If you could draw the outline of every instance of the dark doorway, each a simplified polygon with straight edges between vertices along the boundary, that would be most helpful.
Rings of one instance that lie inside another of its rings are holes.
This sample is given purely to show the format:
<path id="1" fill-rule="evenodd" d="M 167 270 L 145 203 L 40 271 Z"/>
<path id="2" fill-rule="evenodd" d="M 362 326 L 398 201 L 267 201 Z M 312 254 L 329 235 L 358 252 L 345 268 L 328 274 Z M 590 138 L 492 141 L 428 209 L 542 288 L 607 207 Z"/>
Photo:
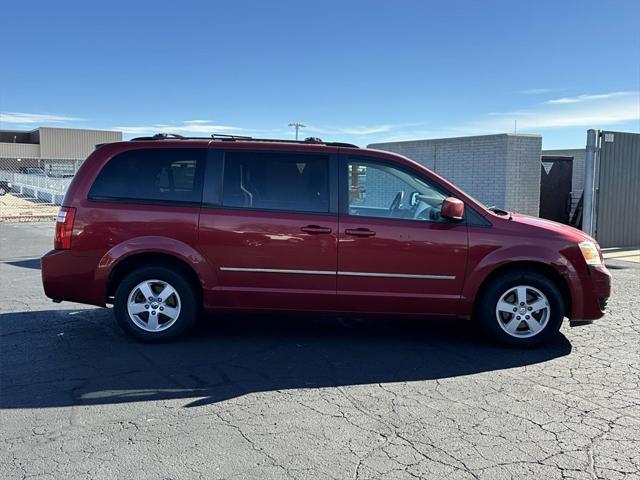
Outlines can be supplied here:
<path id="1" fill-rule="evenodd" d="M 539 212 L 540 217 L 562 223 L 568 224 L 570 220 L 571 202 L 572 174 L 572 169 L 573 157 L 569 156 L 541 156 L 541 163 L 540 211 Z"/>

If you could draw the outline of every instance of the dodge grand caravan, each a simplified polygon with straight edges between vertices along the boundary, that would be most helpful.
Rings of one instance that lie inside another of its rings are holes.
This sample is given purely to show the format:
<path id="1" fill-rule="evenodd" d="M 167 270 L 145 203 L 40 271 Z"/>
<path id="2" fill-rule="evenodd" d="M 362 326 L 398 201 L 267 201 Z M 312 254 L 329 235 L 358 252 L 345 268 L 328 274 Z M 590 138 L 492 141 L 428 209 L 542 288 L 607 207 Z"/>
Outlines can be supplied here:
<path id="1" fill-rule="evenodd" d="M 118 323 L 125 331 L 143 341 L 168 341 L 186 332 L 201 312 L 284 310 L 447 318 L 457 317 L 480 323 L 487 333 L 503 343 L 521 347 L 538 344 L 557 334 L 564 317 L 578 323 L 602 317 L 610 291 L 610 278 L 597 242 L 578 230 L 549 221 L 486 207 L 419 163 L 395 154 L 311 138 L 301 142 L 231 137 L 191 138 L 163 134 L 99 146 L 82 165 L 69 188 L 57 219 L 54 248 L 42 258 L 42 277 L 46 295 L 56 301 L 72 301 L 101 306 L 112 304 Z"/>

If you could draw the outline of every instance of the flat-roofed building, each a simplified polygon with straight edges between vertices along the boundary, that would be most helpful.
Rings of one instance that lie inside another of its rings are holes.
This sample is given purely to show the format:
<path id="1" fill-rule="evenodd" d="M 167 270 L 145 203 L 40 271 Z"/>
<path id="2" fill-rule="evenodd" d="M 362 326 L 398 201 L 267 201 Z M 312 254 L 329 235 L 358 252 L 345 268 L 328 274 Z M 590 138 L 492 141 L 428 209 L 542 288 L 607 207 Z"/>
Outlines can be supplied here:
<path id="1" fill-rule="evenodd" d="M 41 168 L 48 174 L 55 176 L 73 174 L 79 165 L 95 148 L 99 144 L 122 141 L 122 132 L 115 131 L 48 127 L 40 127 L 30 131 L 18 130 L 0 130 L 0 170 L 13 171 L 18 172 L 27 168 Z"/>

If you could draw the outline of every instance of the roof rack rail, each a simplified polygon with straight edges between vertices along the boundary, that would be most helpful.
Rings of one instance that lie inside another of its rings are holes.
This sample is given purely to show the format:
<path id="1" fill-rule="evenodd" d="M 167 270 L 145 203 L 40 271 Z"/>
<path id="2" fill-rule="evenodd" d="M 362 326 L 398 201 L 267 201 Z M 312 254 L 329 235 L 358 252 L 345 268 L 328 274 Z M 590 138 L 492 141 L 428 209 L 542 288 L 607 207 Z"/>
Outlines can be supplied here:
<path id="1" fill-rule="evenodd" d="M 343 142 L 326 142 L 317 137 L 308 137 L 303 140 L 277 139 L 273 138 L 256 138 L 248 136 L 243 136 L 227 134 L 213 134 L 208 137 L 190 137 L 169 133 L 159 133 L 152 136 L 138 137 L 131 139 L 131 141 L 144 141 L 167 140 L 211 140 L 209 139 L 224 141 L 270 142 L 279 143 L 302 144 L 314 144 L 338 147 L 359 148 L 357 145 Z"/>
<path id="2" fill-rule="evenodd" d="M 288 143 L 295 144 L 314 144 L 340 147 L 359 148 L 357 145 L 349 143 L 343 142 L 330 142 L 324 141 L 317 137 L 308 137 L 303 140 L 280 139 L 270 138 L 238 137 L 238 140 L 243 141 L 266 142 Z"/>
<path id="3" fill-rule="evenodd" d="M 158 133 L 152 136 L 142 137 L 137 137 L 130 140 L 132 141 L 152 140 L 173 139 L 183 139 L 188 138 L 181 135 L 172 133 Z"/>
<path id="4" fill-rule="evenodd" d="M 233 141 L 234 140 L 252 140 L 252 137 L 248 136 L 243 136 L 227 134 L 219 134 L 213 133 L 215 134 L 211 134 L 210 138 L 214 139 L 229 140 Z"/>

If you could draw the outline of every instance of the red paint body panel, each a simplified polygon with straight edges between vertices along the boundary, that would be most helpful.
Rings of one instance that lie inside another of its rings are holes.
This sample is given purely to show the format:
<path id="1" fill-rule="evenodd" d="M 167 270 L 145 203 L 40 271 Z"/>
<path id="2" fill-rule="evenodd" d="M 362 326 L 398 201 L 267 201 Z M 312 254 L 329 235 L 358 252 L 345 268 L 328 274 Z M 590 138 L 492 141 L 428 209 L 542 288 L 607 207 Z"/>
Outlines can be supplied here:
<path id="1" fill-rule="evenodd" d="M 515 214 L 510 221 L 507 217 L 489 214 L 493 225 L 490 229 L 473 227 L 469 228 L 469 256 L 466 280 L 462 295 L 459 312 L 460 316 L 469 317 L 472 313 L 476 295 L 483 282 L 492 271 L 514 262 L 532 262 L 551 266 L 560 274 L 565 281 L 571 297 L 570 319 L 589 320 L 600 318 L 604 312 L 599 308 L 598 299 L 610 297 L 610 275 L 605 266 L 596 268 L 587 266 L 577 245 L 579 242 L 592 239 L 579 230 L 549 221 Z M 593 283 L 594 279 L 598 279 L 598 287 Z"/>
<path id="2" fill-rule="evenodd" d="M 41 258 L 41 270 L 44 289 L 46 296 L 55 300 L 64 300 L 101 306 L 105 306 L 105 296 L 100 283 L 94 283 L 94 275 L 97 264 L 96 260 L 91 257 L 75 255 L 71 250 L 52 250 Z"/>
<path id="3" fill-rule="evenodd" d="M 199 247 L 211 266 L 219 270 L 219 281 L 217 286 L 205 293 L 205 303 L 222 308 L 273 309 L 279 308 L 327 311 L 335 310 L 336 275 L 327 273 L 336 271 L 338 216 L 279 212 L 254 211 L 235 209 L 203 208 L 200 217 L 200 230 Z M 239 269 L 247 269 L 315 271 L 319 274 L 260 272 L 247 272 Z M 306 233 L 300 229 L 307 226 L 314 226 L 330 229 L 330 233 Z"/>
<path id="4" fill-rule="evenodd" d="M 459 223 L 426 223 L 408 220 L 402 221 L 378 218 L 343 217 L 340 222 L 340 232 L 338 254 L 338 271 L 343 272 L 372 272 L 377 276 L 362 276 L 342 275 L 338 276 L 338 309 L 342 311 L 439 315 L 455 316 L 464 282 L 467 257 L 467 225 Z M 374 237 L 358 237 L 345 234 L 345 230 L 366 228 L 376 232 Z M 435 277 L 454 277 L 450 278 L 403 278 L 385 277 L 384 274 L 429 275 Z"/>
<path id="5" fill-rule="evenodd" d="M 486 278 L 498 268 L 522 260 L 551 266 L 560 274 L 570 294 L 571 319 L 595 319 L 602 316 L 601 303 L 610 295 L 610 276 L 605 267 L 587 267 L 577 244 L 592 239 L 576 229 L 548 221 L 514 214 L 511 219 L 491 213 L 447 181 L 417 163 L 395 154 L 370 150 L 269 142 L 165 140 L 114 143 L 99 148 L 84 162 L 65 196 L 64 205 L 77 208 L 70 250 L 53 250 L 42 258 L 42 278 L 47 297 L 105 306 L 109 276 L 120 262 L 138 253 L 160 253 L 173 256 L 190 266 L 201 282 L 204 306 L 209 309 L 258 309 L 366 312 L 470 317 L 477 294 Z M 484 227 L 468 226 L 464 223 L 435 223 L 387 219 L 219 208 L 111 203 L 90 201 L 87 194 L 99 172 L 112 157 L 127 150 L 145 148 L 191 148 L 343 154 L 354 154 L 392 161 L 431 179 L 485 217 L 492 225 Z M 363 228 L 375 231 L 374 237 L 350 236 L 344 231 Z M 309 226 L 329 229 L 321 233 L 300 230 Z M 384 274 L 418 275 L 422 277 L 398 278 Z M 374 276 L 351 276 L 349 272 L 379 274 Z M 269 270 L 247 273 L 243 268 Z"/>

